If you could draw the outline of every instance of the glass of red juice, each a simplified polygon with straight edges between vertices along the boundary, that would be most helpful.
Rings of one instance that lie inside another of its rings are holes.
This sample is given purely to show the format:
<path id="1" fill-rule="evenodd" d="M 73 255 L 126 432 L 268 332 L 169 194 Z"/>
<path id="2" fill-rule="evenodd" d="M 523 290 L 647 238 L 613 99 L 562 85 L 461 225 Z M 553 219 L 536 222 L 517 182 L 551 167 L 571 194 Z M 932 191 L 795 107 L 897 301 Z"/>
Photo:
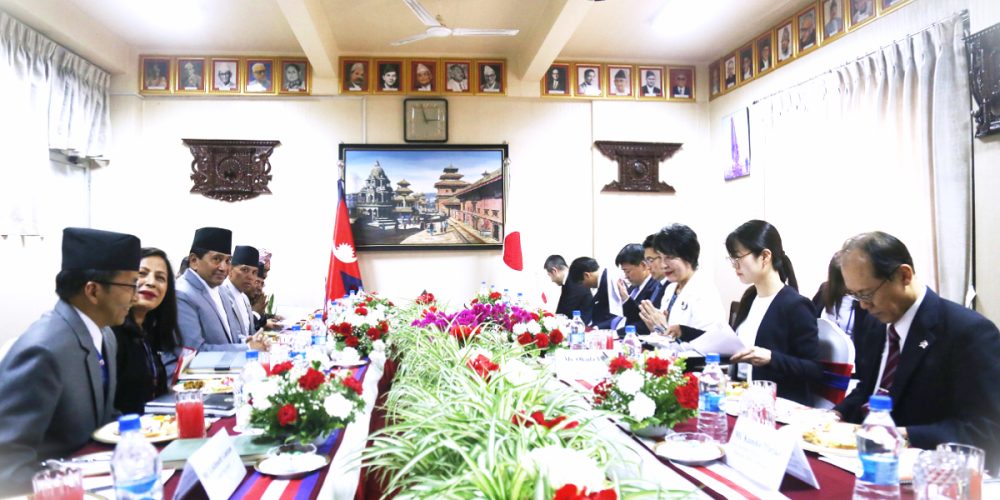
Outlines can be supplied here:
<path id="1" fill-rule="evenodd" d="M 44 469 L 34 475 L 32 479 L 34 498 L 40 500 L 70 500 L 83 499 L 84 493 L 81 470 L 77 468 L 56 466 Z"/>
<path id="2" fill-rule="evenodd" d="M 176 412 L 179 438 L 183 439 L 192 438 L 204 438 L 206 434 L 204 415 L 204 405 L 202 393 L 198 390 L 191 390 L 189 391 L 180 391 L 176 393 Z"/>

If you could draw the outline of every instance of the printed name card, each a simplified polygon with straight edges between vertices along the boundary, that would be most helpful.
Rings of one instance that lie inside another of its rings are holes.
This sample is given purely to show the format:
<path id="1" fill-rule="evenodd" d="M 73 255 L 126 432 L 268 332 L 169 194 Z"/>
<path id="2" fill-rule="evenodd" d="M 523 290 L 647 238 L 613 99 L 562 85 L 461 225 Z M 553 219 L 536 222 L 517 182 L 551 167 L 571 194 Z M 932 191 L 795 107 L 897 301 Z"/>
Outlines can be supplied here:
<path id="1" fill-rule="evenodd" d="M 738 419 L 729 442 L 726 446 L 726 463 L 760 486 L 771 491 L 778 491 L 785 472 L 818 489 L 819 484 L 800 446 L 796 431 L 791 425 L 778 430 L 747 419 Z"/>
<path id="2" fill-rule="evenodd" d="M 246 469 L 233 445 L 233 441 L 224 429 L 210 439 L 189 457 L 185 465 L 174 496 L 175 499 L 183 498 L 190 493 L 192 488 L 200 482 L 210 500 L 223 499 L 228 499 L 240 485 L 246 474 Z"/>
<path id="3" fill-rule="evenodd" d="M 614 351 L 594 350 L 580 350 L 558 349 L 555 354 L 554 367 L 558 378 L 569 381 L 579 380 L 595 381 L 609 376 L 608 365 L 612 356 L 618 355 Z"/>

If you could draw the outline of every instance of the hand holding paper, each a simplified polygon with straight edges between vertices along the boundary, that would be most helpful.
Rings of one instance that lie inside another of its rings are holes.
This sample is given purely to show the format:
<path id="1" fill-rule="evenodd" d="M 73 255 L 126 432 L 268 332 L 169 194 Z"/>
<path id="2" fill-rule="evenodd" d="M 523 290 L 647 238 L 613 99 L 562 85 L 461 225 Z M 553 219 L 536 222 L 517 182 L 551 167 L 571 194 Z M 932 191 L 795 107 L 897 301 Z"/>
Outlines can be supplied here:
<path id="1" fill-rule="evenodd" d="M 722 356 L 730 356 L 747 348 L 730 326 L 724 325 L 722 327 L 707 331 L 697 338 L 690 342 L 690 347 L 699 352 L 704 353 L 718 353 Z"/>

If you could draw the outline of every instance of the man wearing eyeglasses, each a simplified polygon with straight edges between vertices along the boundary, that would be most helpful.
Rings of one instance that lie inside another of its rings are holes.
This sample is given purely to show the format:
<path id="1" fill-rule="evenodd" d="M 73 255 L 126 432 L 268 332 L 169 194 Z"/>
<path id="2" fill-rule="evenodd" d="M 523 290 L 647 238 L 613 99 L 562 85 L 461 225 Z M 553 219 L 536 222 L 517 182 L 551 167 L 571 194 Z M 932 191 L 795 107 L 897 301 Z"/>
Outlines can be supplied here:
<path id="1" fill-rule="evenodd" d="M 658 254 L 653 246 L 653 241 L 656 234 L 649 234 L 642 244 L 644 257 L 643 259 L 649 270 L 651 278 L 656 281 L 657 285 L 648 300 L 657 309 L 661 309 L 662 300 L 666 286 L 670 283 L 666 276 L 666 271 L 663 264 L 662 257 Z"/>
<path id="2" fill-rule="evenodd" d="M 620 321 L 612 321 L 612 328 L 617 330 L 620 336 L 625 336 L 625 326 L 631 325 L 636 327 L 636 333 L 640 335 L 649 334 L 649 327 L 641 320 L 639 305 L 642 301 L 650 299 L 660 284 L 652 277 L 645 259 L 642 245 L 635 243 L 631 243 L 622 248 L 616 258 L 615 263 L 622 271 L 628 282 L 629 287 L 624 280 L 620 279 L 615 282 L 618 289 L 618 296 L 622 298 L 622 314 Z"/>
<path id="3" fill-rule="evenodd" d="M 913 447 L 932 448 L 942 442 L 959 442 L 983 448 L 988 459 L 1000 459 L 1000 394 L 996 385 L 1000 378 L 1000 333 L 994 324 L 975 311 L 940 297 L 917 280 L 911 256 L 903 243 L 887 233 L 874 232 L 859 235 L 847 241 L 842 248 L 841 263 L 845 284 L 849 292 L 878 323 L 870 322 L 855 327 L 855 335 L 862 335 L 862 350 L 858 354 L 859 385 L 835 410 L 847 421 L 860 422 L 866 414 L 866 403 L 873 393 L 889 394 L 893 401 L 893 419 Z M 997 463 L 987 464 L 995 472 Z"/>
<path id="4" fill-rule="evenodd" d="M 110 327 L 121 325 L 135 300 L 140 258 L 140 240 L 132 235 L 82 228 L 66 228 L 63 233 L 61 270 L 56 277 L 56 292 L 59 298 L 53 310 L 46 313 L 15 340 L 0 362 L 0 497 L 31 492 L 31 478 L 42 460 L 67 456 L 85 445 L 93 432 L 113 419 L 117 372 L 115 364 L 117 344 Z"/>

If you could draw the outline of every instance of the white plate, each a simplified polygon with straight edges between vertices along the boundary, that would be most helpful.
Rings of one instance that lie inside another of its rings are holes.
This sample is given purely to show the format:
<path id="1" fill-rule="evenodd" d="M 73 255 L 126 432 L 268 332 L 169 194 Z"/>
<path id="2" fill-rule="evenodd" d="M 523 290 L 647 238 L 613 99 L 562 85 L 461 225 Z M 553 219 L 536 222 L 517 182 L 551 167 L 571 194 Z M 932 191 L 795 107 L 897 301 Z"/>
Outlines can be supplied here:
<path id="1" fill-rule="evenodd" d="M 836 457 L 857 457 L 858 452 L 856 448 L 837 448 L 824 446 L 806 441 L 803 437 L 804 433 L 820 423 L 812 425 L 793 425 L 795 432 L 799 437 L 801 446 L 803 450 Z M 853 426 L 857 429 L 858 425 L 841 422 L 835 422 L 830 425 L 843 426 Z"/>
<path id="2" fill-rule="evenodd" d="M 232 377 L 228 377 L 220 379 L 216 378 L 208 379 L 191 379 L 177 383 L 172 388 L 173 392 L 178 392 L 186 390 L 193 390 L 184 388 L 185 382 L 190 382 L 194 380 L 200 381 L 204 384 L 200 389 L 204 394 L 221 393 L 229 393 L 233 392 L 233 383 L 234 381 Z"/>
<path id="3" fill-rule="evenodd" d="M 368 363 L 368 361 L 364 359 L 358 359 L 360 360 L 347 361 L 337 360 L 333 360 L 332 363 L 333 366 L 342 367 L 355 367 L 362 366 Z"/>
<path id="4" fill-rule="evenodd" d="M 703 465 L 712 462 L 721 458 L 725 455 L 725 451 L 718 443 L 701 441 L 675 441 L 667 440 L 658 444 L 655 449 L 656 454 L 675 462 L 687 465 Z"/>
<path id="5" fill-rule="evenodd" d="M 281 478 L 292 478 L 313 472 L 329 464 L 329 458 L 325 456 L 312 453 L 306 454 L 292 454 L 272 456 L 265 459 L 257 463 L 254 467 L 257 472 L 263 474 Z"/>
<path id="6" fill-rule="evenodd" d="M 178 431 L 176 423 L 176 419 L 174 415 L 142 415 L 141 420 L 143 434 L 150 443 L 157 443 L 169 441 L 178 438 Z M 96 441 L 108 444 L 116 444 L 121 441 L 121 436 L 118 432 L 118 421 L 113 421 L 94 431 L 91 437 Z"/>

